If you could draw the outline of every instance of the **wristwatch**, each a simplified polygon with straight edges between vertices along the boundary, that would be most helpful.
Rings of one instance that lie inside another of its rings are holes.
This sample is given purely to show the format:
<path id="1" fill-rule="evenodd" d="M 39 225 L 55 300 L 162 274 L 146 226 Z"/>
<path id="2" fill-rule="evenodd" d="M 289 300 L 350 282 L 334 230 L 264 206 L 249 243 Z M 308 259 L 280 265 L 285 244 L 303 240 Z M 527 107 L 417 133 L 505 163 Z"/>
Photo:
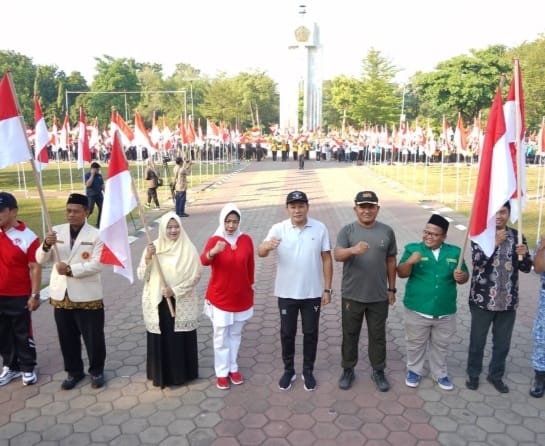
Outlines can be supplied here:
<path id="1" fill-rule="evenodd" d="M 36 300 L 40 300 L 40 293 L 32 293 L 30 296 L 30 297 L 35 299 Z"/>
<path id="2" fill-rule="evenodd" d="M 332 294 L 333 290 L 334 289 L 328 288 L 326 289 L 324 289 L 324 293 L 327 293 Z"/>
<path id="3" fill-rule="evenodd" d="M 397 292 L 397 288 L 393 287 L 395 288 L 388 288 L 387 291 L 389 292 L 393 292 L 395 294 Z"/>

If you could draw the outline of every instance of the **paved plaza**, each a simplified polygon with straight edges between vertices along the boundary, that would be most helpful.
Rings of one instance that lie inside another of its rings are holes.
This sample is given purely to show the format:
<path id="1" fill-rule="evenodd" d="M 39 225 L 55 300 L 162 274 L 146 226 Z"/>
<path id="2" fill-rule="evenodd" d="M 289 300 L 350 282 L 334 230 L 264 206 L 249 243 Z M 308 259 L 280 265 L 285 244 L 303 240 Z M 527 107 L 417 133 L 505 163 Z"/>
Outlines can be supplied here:
<path id="1" fill-rule="evenodd" d="M 342 265 L 335 262 L 332 303 L 323 309 L 315 374 L 318 384 L 316 391 L 307 393 L 299 376 L 290 391 L 280 391 L 277 382 L 283 371 L 279 335 L 279 316 L 274 292 L 275 256 L 256 258 L 255 315 L 247 322 L 243 334 L 239 365 L 246 382 L 227 391 L 216 389 L 210 323 L 203 316 L 198 330 L 200 378 L 186 386 L 162 389 L 151 386 L 145 374 L 146 335 L 141 313 L 141 281 L 131 285 L 107 266 L 103 275 L 105 292 L 107 357 L 105 388 L 93 389 L 87 376 L 74 390 L 64 391 L 59 388 L 65 376 L 50 304 L 44 304 L 33 317 L 39 367 L 39 383 L 23 388 L 20 379 L 0 388 L 0 446 L 107 445 L 217 446 L 246 445 L 288 446 L 433 445 L 545 445 L 545 399 L 532 399 L 528 394 L 533 374 L 530 361 L 532 346 L 531 330 L 537 302 L 539 282 L 536 274 L 521 274 L 521 299 L 505 380 L 512 392 L 501 395 L 484 379 L 490 351 L 487 346 L 482 384 L 476 392 L 464 388 L 469 329 L 467 302 L 468 284 L 459 288 L 457 333 L 451 344 L 448 366 L 455 390 L 443 391 L 427 376 L 416 389 L 405 386 L 405 346 L 401 304 L 405 280 L 397 279 L 398 301 L 391 309 L 388 321 L 387 370 L 392 390 L 380 394 L 370 378 L 371 372 L 367 357 L 366 326 L 362 331 L 355 384 L 348 392 L 339 389 L 337 383 L 341 373 L 340 282 Z M 242 211 L 241 229 L 252 237 L 257 248 L 272 224 L 286 218 L 284 199 L 289 190 L 304 190 L 310 198 L 310 215 L 327 224 L 333 245 L 340 227 L 355 219 L 352 207 L 356 192 L 370 188 L 378 193 L 381 207 L 378 219 L 393 226 L 397 236 L 399 255 L 407 242 L 418 240 L 431 211 L 442 207 L 362 167 L 343 163 L 306 161 L 305 170 L 299 170 L 296 162 L 265 161 L 240 164 L 234 172 L 188 192 L 190 217 L 183 220 L 185 229 L 199 251 L 218 225 L 219 211 L 227 201 L 235 202 Z M 465 224 L 465 218 L 445 208 L 441 214 L 452 219 L 447 241 L 460 245 L 465 233 L 456 226 Z M 141 231 L 132 245 L 133 263 L 137 263 L 147 240 Z M 297 337 L 296 370 L 301 373 L 302 336 Z M 202 297 L 210 274 L 206 269 L 197 291 Z M 157 223 L 149 220 L 155 238 Z M 147 217 L 157 218 L 158 212 L 147 212 Z"/>

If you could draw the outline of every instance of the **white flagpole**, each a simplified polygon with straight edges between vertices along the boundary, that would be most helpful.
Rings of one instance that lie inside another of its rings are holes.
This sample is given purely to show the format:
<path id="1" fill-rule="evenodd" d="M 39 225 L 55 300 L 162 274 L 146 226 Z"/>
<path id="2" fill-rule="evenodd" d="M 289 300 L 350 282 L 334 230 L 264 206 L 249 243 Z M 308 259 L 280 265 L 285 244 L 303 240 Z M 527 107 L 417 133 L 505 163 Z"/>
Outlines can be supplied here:
<path id="1" fill-rule="evenodd" d="M 519 211 L 518 222 L 518 244 L 522 244 L 522 211 L 521 188 L 521 177 L 522 173 L 521 158 L 521 150 L 520 138 L 522 131 L 520 103 L 520 72 L 519 61 L 516 57 L 514 60 L 514 71 L 515 93 L 515 140 L 516 148 L 517 170 L 516 181 L 517 193 L 517 203 Z"/>

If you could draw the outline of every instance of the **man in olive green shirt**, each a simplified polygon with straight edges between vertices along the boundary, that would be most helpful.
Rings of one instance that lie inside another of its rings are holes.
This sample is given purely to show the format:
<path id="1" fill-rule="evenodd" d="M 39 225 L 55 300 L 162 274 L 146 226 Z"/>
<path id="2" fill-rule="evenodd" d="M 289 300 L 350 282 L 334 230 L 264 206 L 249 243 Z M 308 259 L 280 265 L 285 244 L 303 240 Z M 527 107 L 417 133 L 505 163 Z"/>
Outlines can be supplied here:
<path id="1" fill-rule="evenodd" d="M 424 228 L 421 242 L 407 244 L 397 267 L 398 277 L 408 279 L 403 300 L 407 353 L 407 371 L 405 383 L 410 387 L 417 387 L 421 381 L 427 350 L 431 375 L 441 389 L 451 391 L 454 387 L 448 375 L 446 360 L 449 343 L 456 331 L 456 310 L 457 284 L 466 283 L 470 276 L 464 261 L 458 270 L 458 261 L 461 251 L 459 247 L 445 243 L 449 222 L 443 217 L 437 214 L 433 214 Z"/>

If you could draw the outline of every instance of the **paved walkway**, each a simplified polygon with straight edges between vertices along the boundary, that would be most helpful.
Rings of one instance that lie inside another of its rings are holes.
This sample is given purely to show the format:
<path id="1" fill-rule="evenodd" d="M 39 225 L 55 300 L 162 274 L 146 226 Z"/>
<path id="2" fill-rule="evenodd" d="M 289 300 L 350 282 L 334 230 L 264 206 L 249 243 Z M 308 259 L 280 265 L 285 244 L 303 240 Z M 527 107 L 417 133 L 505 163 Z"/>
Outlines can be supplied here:
<path id="1" fill-rule="evenodd" d="M 319 385 L 315 392 L 306 392 L 299 378 L 289 392 L 279 391 L 277 382 L 282 370 L 276 301 L 273 295 L 274 256 L 256 261 L 255 314 L 245 328 L 240 354 L 240 372 L 247 378 L 244 384 L 223 392 L 215 387 L 210 323 L 203 317 L 198 333 L 200 357 L 200 378 L 190 385 L 162 390 L 152 386 L 145 376 L 146 341 L 140 306 L 141 283 L 130 284 L 109 270 L 105 272 L 107 355 L 106 372 L 107 384 L 103 389 L 92 389 L 88 378 L 71 391 L 60 391 L 60 383 L 65 377 L 50 305 L 44 305 L 34 316 L 40 374 L 38 384 L 24 388 L 19 379 L 0 389 L 0 445 L 227 445 L 422 445 L 545 445 L 545 400 L 527 396 L 533 372 L 529 361 L 532 345 L 531 328 L 537 300 L 538 278 L 533 273 L 522 277 L 521 303 L 505 377 L 512 392 L 500 395 L 485 380 L 477 392 L 466 389 L 463 382 L 468 340 L 467 284 L 460 289 L 458 327 L 450 349 L 449 370 L 456 387 L 452 392 L 442 391 L 427 377 L 416 390 L 404 385 L 404 338 L 401 302 L 392 307 L 388 323 L 388 353 L 387 374 L 393 387 L 388 393 L 379 393 L 370 378 L 365 327 L 362 333 L 360 355 L 354 386 L 348 391 L 339 390 L 337 384 L 340 373 L 340 295 L 335 295 L 331 304 L 323 309 L 315 373 Z M 226 201 L 236 201 L 242 212 L 241 228 L 252 236 L 256 245 L 261 242 L 270 226 L 285 217 L 284 200 L 288 191 L 300 188 L 310 196 L 310 215 L 327 223 L 333 243 L 340 227 L 353 219 L 352 200 L 358 190 L 374 189 L 382 202 L 379 219 L 395 227 L 400 252 L 405 243 L 419 239 L 422 228 L 436 203 L 418 202 L 418 197 L 362 167 L 328 162 L 307 162 L 305 171 L 298 170 L 295 162 L 282 163 L 269 160 L 246 165 L 211 186 L 190 192 L 189 218 L 184 220 L 184 227 L 199 250 L 218 225 L 219 211 Z M 454 226 L 465 222 L 459 215 L 443 210 L 443 214 L 453 219 L 448 241 L 460 244 L 464 234 Z M 137 263 L 146 241 L 141 234 L 133 244 L 133 261 Z M 341 265 L 335 263 L 334 290 L 340 290 Z M 301 369 L 301 340 L 298 336 L 296 368 Z M 208 270 L 198 287 L 202 296 L 208 280 Z M 404 281 L 398 279 L 398 300 L 403 296 Z"/>

